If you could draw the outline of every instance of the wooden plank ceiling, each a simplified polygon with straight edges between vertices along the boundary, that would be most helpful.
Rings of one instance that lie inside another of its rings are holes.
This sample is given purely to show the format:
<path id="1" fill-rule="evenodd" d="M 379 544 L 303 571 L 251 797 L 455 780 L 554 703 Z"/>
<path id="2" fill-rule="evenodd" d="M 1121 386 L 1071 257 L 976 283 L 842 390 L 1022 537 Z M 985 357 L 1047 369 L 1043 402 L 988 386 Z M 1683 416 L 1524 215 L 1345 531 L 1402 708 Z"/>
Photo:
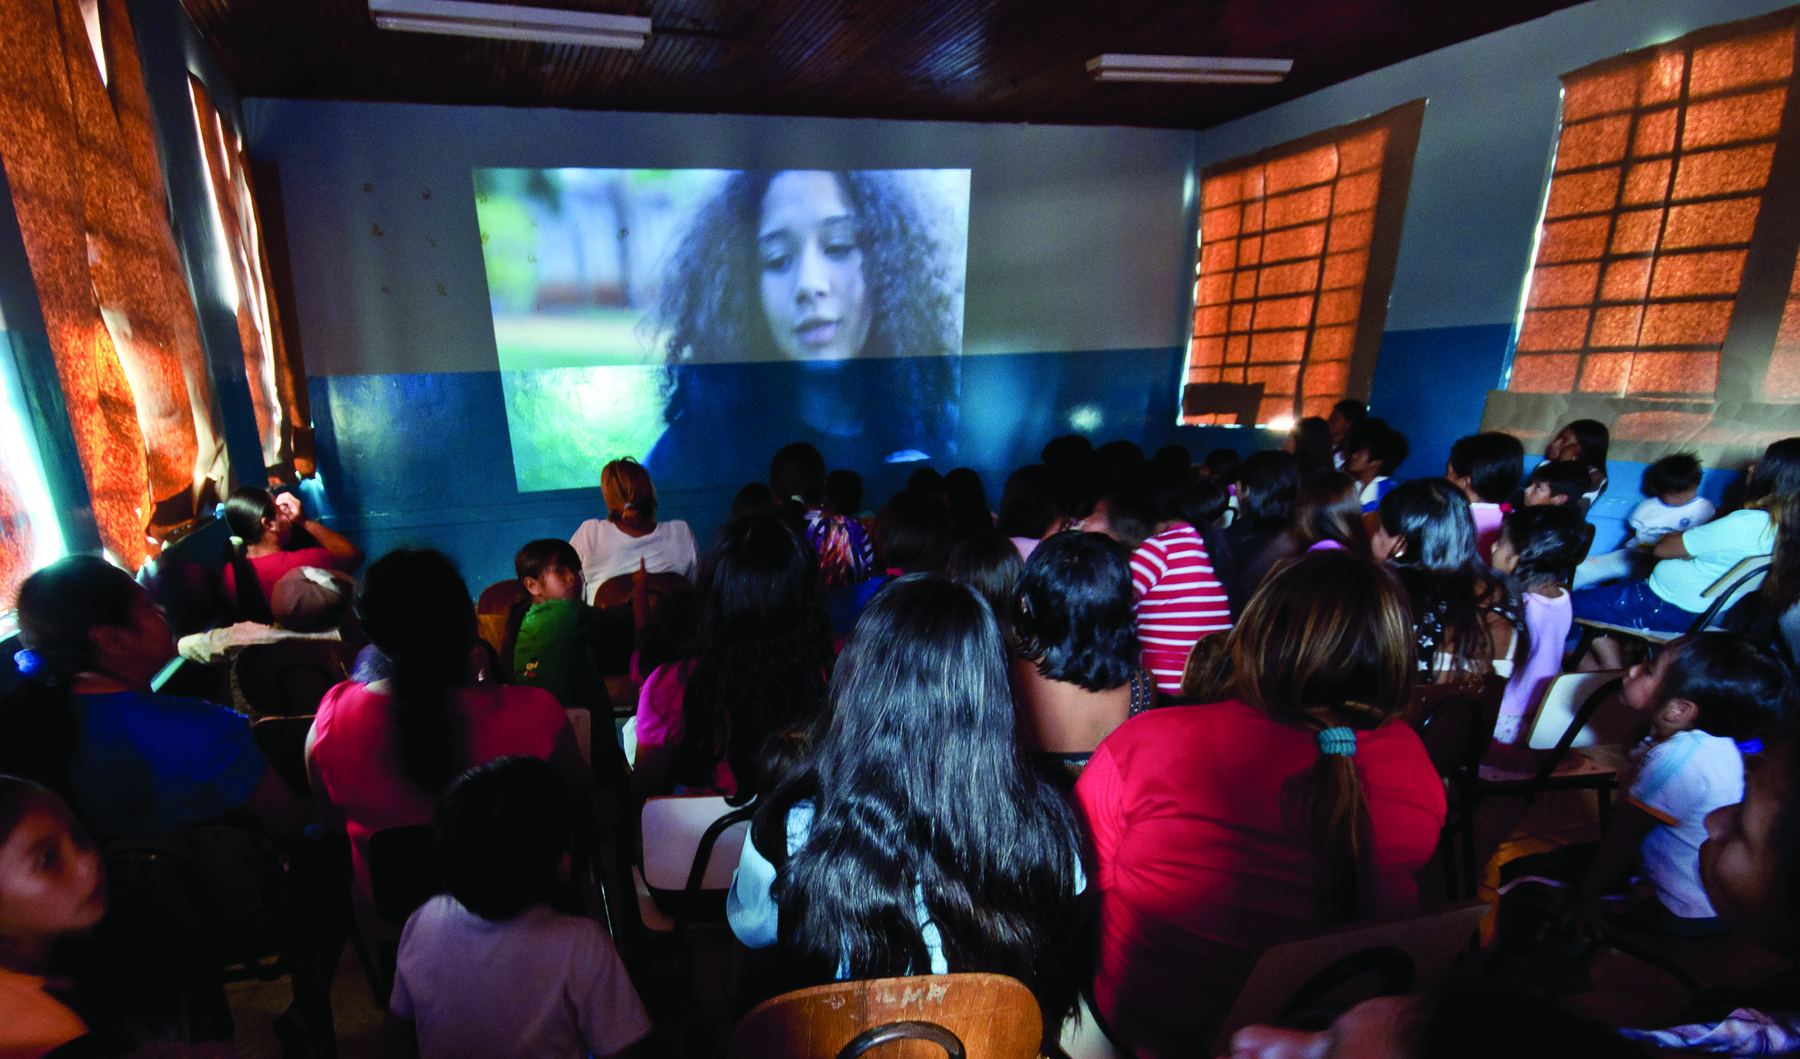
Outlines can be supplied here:
<path id="1" fill-rule="evenodd" d="M 534 6 L 649 16 L 656 30 L 642 51 L 506 42 L 376 30 L 364 0 L 182 0 L 240 93 L 255 96 L 609 109 L 1205 128 L 1396 62 L 1571 6 L 1576 0 L 1512 0 L 1506 3 L 1447 3 L 1440 0 L 847 0 L 534 0 Z M 1098 84 L 1087 78 L 1084 62 L 1102 52 L 1292 58 L 1294 73 L 1279 85 Z"/>

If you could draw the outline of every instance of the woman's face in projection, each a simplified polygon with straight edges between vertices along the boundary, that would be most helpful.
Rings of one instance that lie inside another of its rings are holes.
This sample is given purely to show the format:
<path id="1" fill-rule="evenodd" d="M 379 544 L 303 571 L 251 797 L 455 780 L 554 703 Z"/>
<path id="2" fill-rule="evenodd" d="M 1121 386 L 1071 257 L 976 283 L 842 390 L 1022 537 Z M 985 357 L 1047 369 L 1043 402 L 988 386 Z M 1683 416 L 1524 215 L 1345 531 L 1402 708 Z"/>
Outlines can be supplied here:
<path id="1" fill-rule="evenodd" d="M 872 312 L 854 216 L 836 176 L 829 172 L 787 171 L 773 177 L 762 201 L 758 238 L 762 304 L 775 345 L 787 359 L 808 361 L 845 359 L 859 354 L 869 333 Z"/>

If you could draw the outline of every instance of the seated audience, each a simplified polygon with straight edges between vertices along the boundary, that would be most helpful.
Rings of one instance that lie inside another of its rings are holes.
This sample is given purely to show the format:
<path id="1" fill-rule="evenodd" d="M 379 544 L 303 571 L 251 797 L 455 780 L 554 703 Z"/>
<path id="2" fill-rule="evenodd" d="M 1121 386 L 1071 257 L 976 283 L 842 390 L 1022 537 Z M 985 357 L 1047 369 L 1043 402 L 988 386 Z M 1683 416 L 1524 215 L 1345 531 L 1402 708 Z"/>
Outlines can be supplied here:
<path id="1" fill-rule="evenodd" d="M 877 514 L 875 526 L 877 560 L 882 573 L 850 588 L 833 590 L 828 596 L 832 632 L 835 637 L 846 637 L 868 601 L 891 579 L 909 573 L 942 573 L 953 545 L 952 528 L 949 511 L 933 494 L 904 490 L 893 497 Z"/>
<path id="2" fill-rule="evenodd" d="M 1475 528 L 1465 497 L 1444 479 L 1420 479 L 1403 484 L 1384 497 L 1371 546 L 1374 557 L 1392 564 L 1410 598 L 1421 678 L 1426 684 L 1466 680 L 1492 673 L 1510 677 L 1513 646 L 1520 617 L 1506 586 L 1477 555 Z"/>
<path id="3" fill-rule="evenodd" d="M 910 491 L 922 492 L 933 496 L 948 505 L 949 498 L 944 476 L 927 465 L 921 465 L 909 475 L 906 488 Z"/>
<path id="4" fill-rule="evenodd" d="M 1701 633 L 1674 641 L 1652 661 L 1634 666 L 1627 675 L 1620 697 L 1649 731 L 1630 754 L 1630 766 L 1620 781 L 1627 794 L 1600 842 L 1573 845 L 1507 862 L 1502 868 L 1505 880 L 1533 877 L 1573 883 L 1561 905 L 1574 922 L 1594 931 L 1604 928 L 1603 905 L 1613 904 L 1626 922 L 1650 930 L 1684 936 L 1728 931 L 1707 895 L 1701 849 L 1708 836 L 1707 815 L 1745 799 L 1745 765 L 1737 743 L 1760 733 L 1792 695 L 1792 682 L 1784 666 L 1771 654 L 1730 633 Z M 1509 893 L 1501 911 L 1507 951 L 1516 953 L 1530 928 L 1528 903 L 1538 895 Z M 1620 900 L 1639 876 L 1647 877 L 1654 890 L 1640 901 Z"/>
<path id="5" fill-rule="evenodd" d="M 1154 694 L 1148 674 L 1143 670 L 1132 602 L 1132 574 L 1129 552 L 1101 534 L 1068 532 L 1050 537 L 1032 555 L 1017 589 L 1014 621 L 1018 645 L 1011 669 L 1014 695 L 1020 711 L 1022 736 L 1041 772 L 1061 789 L 1069 789 L 1098 744 L 1128 717 L 1149 707 Z"/>
<path id="6" fill-rule="evenodd" d="M 1564 582 L 1586 543 L 1584 524 L 1576 510 L 1566 507 L 1536 507 L 1517 510 L 1506 516 L 1494 545 L 1492 569 L 1509 580 L 1510 595 L 1519 602 L 1523 620 L 1510 654 L 1513 664 L 1496 723 L 1494 738 L 1498 743 L 1513 744 L 1529 732 L 1528 722 L 1549 686 L 1562 671 L 1563 653 L 1572 622 L 1570 594 Z"/>
<path id="7" fill-rule="evenodd" d="M 1589 419 L 1572 421 L 1551 437 L 1544 450 L 1544 460 L 1549 461 L 1576 461 L 1588 468 L 1589 488 L 1583 495 L 1583 502 L 1591 506 L 1606 489 L 1608 482 L 1606 466 L 1610 439 L 1610 433 L 1605 424 Z"/>
<path id="8" fill-rule="evenodd" d="M 269 605 L 276 583 L 291 570 L 307 566 L 353 572 L 363 563 L 363 552 L 343 536 L 317 522 L 297 517 L 298 504 L 278 505 L 268 491 L 249 485 L 232 490 L 224 505 L 224 516 L 234 540 L 232 561 L 221 570 L 225 594 L 240 613 L 251 620 L 268 621 L 271 616 Z M 252 596 L 247 579 L 240 590 L 240 573 L 252 573 L 261 596 Z M 296 530 L 304 530 L 316 544 L 297 548 Z"/>
<path id="9" fill-rule="evenodd" d="M 1226 448 L 1215 448 L 1207 453 L 1199 470 L 1200 474 L 1217 482 L 1230 493 L 1238 483 L 1244 458 L 1234 449 Z"/>
<path id="10" fill-rule="evenodd" d="M 1149 464 L 1150 483 L 1155 489 L 1170 488 L 1186 488 L 1191 485 L 1195 477 L 1192 455 L 1185 446 L 1172 444 L 1163 446 L 1156 453 Z"/>
<path id="11" fill-rule="evenodd" d="M 1028 559 L 1031 551 L 1045 537 L 1066 527 L 1068 519 L 1057 503 L 1057 489 L 1047 465 L 1032 465 L 1017 469 L 1008 478 L 1003 489 L 996 527 L 1015 542 L 1022 559 Z"/>
<path id="12" fill-rule="evenodd" d="M 580 597 L 584 590 L 580 560 L 574 548 L 560 539 L 549 538 L 528 542 L 515 556 L 515 571 L 528 595 L 515 631 L 509 633 L 504 661 L 516 684 L 542 688 L 554 695 L 565 709 L 582 708 L 610 716 L 611 705 L 602 675 L 591 648 L 599 630 L 600 614 Z"/>
<path id="13" fill-rule="evenodd" d="M 975 535 L 992 532 L 996 526 L 996 515 L 989 510 L 985 489 L 978 473 L 968 467 L 959 467 L 948 473 L 943 479 L 947 503 L 951 513 L 954 540 L 961 541 Z"/>
<path id="14" fill-rule="evenodd" d="M 1013 624 L 1014 596 L 1025 569 L 1025 564 L 1008 538 L 991 529 L 985 533 L 968 537 L 958 542 L 952 550 L 944 573 L 953 581 L 971 587 L 990 605 L 1009 645 L 1015 642 Z"/>
<path id="15" fill-rule="evenodd" d="M 770 465 L 770 488 L 778 504 L 791 507 L 801 518 L 805 539 L 817 557 L 822 587 L 829 589 L 851 586 L 866 580 L 874 571 L 874 550 L 867 533 L 853 517 L 831 514 L 824 509 L 825 462 L 816 447 L 804 442 L 785 446 L 777 452 Z"/>
<path id="16" fill-rule="evenodd" d="M 1344 398 L 1335 403 L 1326 421 L 1334 448 L 1334 467 L 1342 470 L 1345 455 L 1344 444 L 1352 428 L 1369 416 L 1366 403 L 1350 398 Z"/>
<path id="17" fill-rule="evenodd" d="M 1388 426 L 1384 419 L 1368 418 L 1356 424 L 1346 438 L 1343 470 L 1357 480 L 1361 489 L 1359 497 L 1364 513 L 1376 510 L 1382 498 L 1398 484 L 1392 477 L 1411 452 L 1404 435 Z"/>
<path id="18" fill-rule="evenodd" d="M 1238 512 L 1225 535 L 1237 564 L 1237 583 L 1253 589 L 1262 570 L 1254 569 L 1252 564 L 1274 540 L 1291 527 L 1295 502 L 1301 481 L 1298 459 L 1291 454 L 1277 451 L 1260 451 L 1245 459 L 1237 489 Z"/>
<path id="19" fill-rule="evenodd" d="M 580 559 L 581 599 L 591 604 L 600 585 L 610 579 L 644 569 L 651 573 L 673 572 L 691 580 L 697 568 L 697 550 L 694 537 L 685 520 L 657 520 L 658 499 L 648 472 L 635 460 L 628 457 L 608 462 L 601 471 L 601 488 L 608 510 L 607 519 L 588 519 L 579 526 L 570 542 Z"/>
<path id="20" fill-rule="evenodd" d="M 1006 670 L 1004 641 L 988 607 L 972 590 L 933 576 L 908 576 L 897 581 L 873 600 L 844 648 L 806 770 L 761 800 L 726 905 L 733 934 L 752 949 L 778 947 L 786 986 L 931 973 L 988 972 L 1014 976 L 1032 989 L 1043 1014 L 1048 1045 L 1075 1004 L 1086 943 L 1076 898 L 1085 887 L 1076 822 L 1065 801 L 1025 765 Z"/>
<path id="21" fill-rule="evenodd" d="M 832 658 L 829 627 L 812 554 L 784 520 L 764 513 L 727 524 L 704 559 L 698 589 L 698 620 L 687 659 L 658 667 L 648 677 L 641 691 L 636 721 L 637 752 L 630 786 L 635 800 L 672 793 L 718 793 L 742 802 L 764 789 L 758 756 L 766 739 L 811 721 L 823 702 Z"/>
<path id="22" fill-rule="evenodd" d="M 1082 531 L 1105 534 L 1132 551 L 1154 533 L 1159 520 L 1153 498 L 1141 493 L 1131 492 L 1119 492 L 1103 496 L 1097 500 L 1093 512 L 1076 527 Z M 1217 487 L 1209 478 L 1200 480 Z"/>
<path id="23" fill-rule="evenodd" d="M 1762 586 L 1764 611 L 1772 616 L 1784 613 L 1800 596 L 1800 436 L 1770 444 L 1750 475 L 1744 508 L 1691 529 L 1662 535 L 1651 550 L 1658 561 L 1647 579 L 1614 586 L 1591 587 L 1573 594 L 1574 616 L 1625 627 L 1684 633 L 1714 602 L 1704 592 L 1743 559 L 1771 555 L 1774 565 Z M 1603 670 L 1622 667 L 1619 645 L 1608 636 L 1595 639 L 1591 661 Z"/>
<path id="24" fill-rule="evenodd" d="M 1320 1032 L 1261 1026 L 1246 1027 L 1233 1036 L 1229 1059 L 1524 1059 L 1630 1059 L 1644 1055 L 1606 1026 L 1589 1021 L 1530 994 L 1462 990 L 1431 994 L 1378 997 L 1353 1006 Z"/>
<path id="25" fill-rule="evenodd" d="M 384 1053 L 434 1059 L 469 1056 L 614 1056 L 649 1034 L 651 1024 L 606 929 L 594 919 L 560 913 L 551 906 L 564 884 L 574 837 L 574 806 L 552 767 L 535 757 L 514 755 L 478 766 L 450 784 L 434 813 L 437 855 L 447 889 L 413 912 L 402 934 L 384 1038 Z"/>
<path id="26" fill-rule="evenodd" d="M 1713 503 L 1697 494 L 1704 475 L 1700 460 L 1691 453 L 1678 453 L 1658 459 L 1645 470 L 1641 486 L 1648 497 L 1634 508 L 1627 520 L 1632 534 L 1623 548 L 1587 559 L 1578 567 L 1573 587 L 1578 590 L 1607 582 L 1647 576 L 1656 561 L 1652 553 L 1657 543 L 1669 533 L 1681 533 L 1711 521 L 1715 513 Z"/>
<path id="27" fill-rule="evenodd" d="M 1322 471 L 1335 469 L 1333 441 L 1329 427 L 1323 418 L 1314 416 L 1301 419 L 1288 432 L 1282 444 L 1283 451 L 1293 454 L 1298 458 L 1303 477 Z"/>
<path id="28" fill-rule="evenodd" d="M 1200 516 L 1185 509 L 1186 493 L 1166 490 L 1158 502 L 1158 531 L 1133 550 L 1130 562 L 1137 632 L 1143 648 L 1144 664 L 1163 693 L 1179 696 L 1183 669 L 1195 642 L 1207 634 L 1232 627 L 1231 596 L 1227 589 L 1228 572 L 1216 566 L 1203 532 L 1211 530 L 1203 520 L 1198 528 L 1188 518 Z"/>
<path id="29" fill-rule="evenodd" d="M 52 972 L 52 949 L 61 938 L 91 930 L 108 910 L 103 861 L 95 845 L 59 797 L 43 786 L 19 777 L 0 775 L 0 1057 L 37 1059 L 89 1032 L 83 1019 L 48 988 L 68 986 Z"/>
<path id="30" fill-rule="evenodd" d="M 729 510 L 727 521 L 731 521 L 753 513 L 775 513 L 777 508 L 772 491 L 766 483 L 758 482 L 746 483 L 735 495 Z"/>
<path id="31" fill-rule="evenodd" d="M 301 824 L 300 807 L 253 741 L 245 718 L 219 705 L 152 692 L 151 681 L 176 655 L 167 618 L 129 574 L 95 556 L 74 554 L 33 573 L 20 588 L 16 609 L 28 676 L 0 702 L 0 771 L 30 778 L 63 795 L 89 832 L 104 839 L 139 837 L 206 823 L 242 808 L 277 836 L 294 833 Z"/>
<path id="32" fill-rule="evenodd" d="M 860 475 L 853 470 L 839 469 L 828 472 L 825 480 L 824 495 L 826 510 L 830 514 L 858 520 L 867 513 L 863 510 L 864 484 Z"/>
<path id="33" fill-rule="evenodd" d="M 1585 465 L 1575 461 L 1543 461 L 1538 464 L 1527 478 L 1520 499 L 1520 506 L 1567 505 L 1585 513 L 1586 507 L 1583 495 L 1589 485 L 1589 471 Z"/>
<path id="34" fill-rule="evenodd" d="M 1523 475 L 1523 447 L 1517 438 L 1503 432 L 1487 432 L 1459 438 L 1452 446 L 1444 477 L 1461 492 L 1468 501 L 1476 528 L 1478 553 L 1485 559 L 1490 556 L 1504 514 L 1502 506 L 1518 486 Z"/>
<path id="35" fill-rule="evenodd" d="M 1356 481 L 1342 472 L 1327 469 L 1313 474 L 1305 479 L 1297 492 L 1291 525 L 1266 545 L 1260 553 L 1243 566 L 1244 590 L 1252 593 L 1275 564 L 1311 550 L 1347 550 L 1365 556 L 1371 553 L 1359 498 L 1359 489 Z"/>
<path id="36" fill-rule="evenodd" d="M 563 708 L 551 694 L 537 687 L 472 685 L 470 658 L 476 635 L 475 612 L 465 584 L 448 558 L 434 551 L 400 549 L 380 558 L 366 573 L 357 600 L 357 613 L 369 637 L 388 661 L 390 675 L 368 684 L 347 681 L 332 688 L 321 702 L 305 748 L 313 794 L 328 822 L 342 826 L 351 840 L 357 895 L 371 901 L 367 856 L 368 839 L 379 830 L 430 822 L 435 801 L 455 775 L 503 755 L 526 754 L 552 761 L 575 793 L 586 798 L 589 773 Z"/>
<path id="37" fill-rule="evenodd" d="M 1096 1010 L 1117 1041 L 1144 1059 L 1192 1055 L 1215 1030 L 1261 945 L 1331 924 L 1409 912 L 1418 904 L 1413 875 L 1434 853 L 1445 814 L 1444 789 L 1417 735 L 1399 717 L 1414 685 L 1416 664 L 1404 590 L 1380 564 L 1343 552 L 1312 553 L 1275 571 L 1248 604 L 1229 646 L 1234 701 L 1153 710 L 1128 720 L 1100 744 L 1075 788 L 1092 837 L 1101 901 L 1099 968 L 1094 985 Z"/>

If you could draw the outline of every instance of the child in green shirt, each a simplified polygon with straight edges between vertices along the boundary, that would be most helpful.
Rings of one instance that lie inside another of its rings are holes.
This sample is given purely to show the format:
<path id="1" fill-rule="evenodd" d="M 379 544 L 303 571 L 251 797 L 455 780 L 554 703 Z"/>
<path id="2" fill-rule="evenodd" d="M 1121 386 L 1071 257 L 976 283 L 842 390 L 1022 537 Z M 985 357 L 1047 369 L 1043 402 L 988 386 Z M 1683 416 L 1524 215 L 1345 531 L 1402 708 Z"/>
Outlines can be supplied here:
<path id="1" fill-rule="evenodd" d="M 509 662 L 515 683 L 539 687 L 551 692 L 566 709 L 589 708 L 598 724 L 610 722 L 611 704 L 591 647 L 600 625 L 600 613 L 581 599 L 583 584 L 580 561 L 573 547 L 566 541 L 552 538 L 530 541 L 515 555 L 515 570 L 529 596 L 529 604 L 518 621 Z"/>

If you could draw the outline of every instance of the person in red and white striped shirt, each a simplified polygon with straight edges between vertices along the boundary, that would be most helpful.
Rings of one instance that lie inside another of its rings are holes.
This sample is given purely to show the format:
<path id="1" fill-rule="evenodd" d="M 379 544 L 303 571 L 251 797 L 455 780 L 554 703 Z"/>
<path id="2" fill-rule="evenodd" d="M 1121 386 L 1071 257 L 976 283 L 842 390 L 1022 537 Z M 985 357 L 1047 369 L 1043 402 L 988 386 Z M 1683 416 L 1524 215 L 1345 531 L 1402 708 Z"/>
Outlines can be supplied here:
<path id="1" fill-rule="evenodd" d="M 1230 629 L 1232 622 L 1228 595 L 1214 568 L 1202 537 L 1190 523 L 1178 521 L 1143 542 L 1132 554 L 1131 563 L 1137 630 L 1143 646 L 1144 662 L 1162 692 L 1178 696 L 1186 660 L 1195 643 L 1207 633 Z"/>

